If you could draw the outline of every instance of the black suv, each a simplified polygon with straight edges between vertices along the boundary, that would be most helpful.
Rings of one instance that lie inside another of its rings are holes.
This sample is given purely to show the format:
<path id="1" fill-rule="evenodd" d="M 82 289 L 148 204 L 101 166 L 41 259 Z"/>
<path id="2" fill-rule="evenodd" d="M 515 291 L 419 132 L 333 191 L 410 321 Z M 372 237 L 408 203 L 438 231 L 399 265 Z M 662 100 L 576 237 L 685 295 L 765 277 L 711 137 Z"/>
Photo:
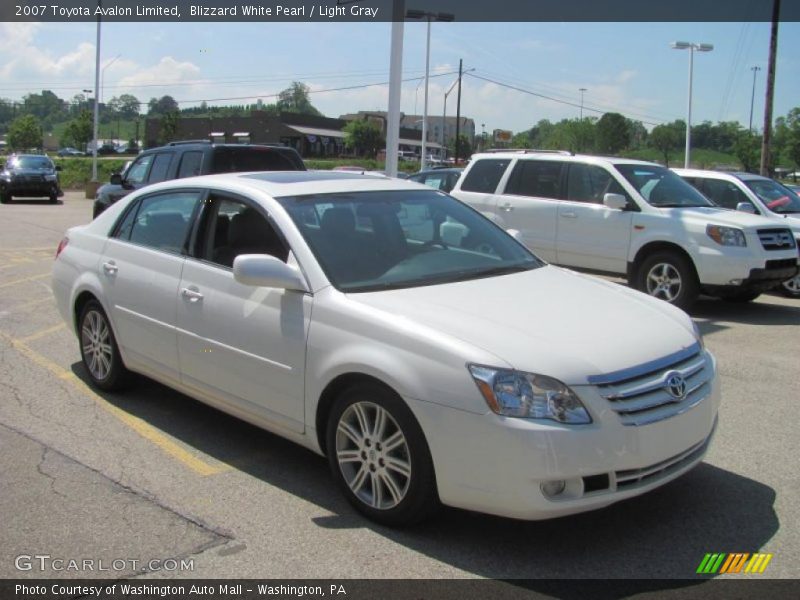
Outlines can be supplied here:
<path id="1" fill-rule="evenodd" d="M 209 174 L 252 171 L 291 171 L 306 170 L 303 160 L 293 148 L 276 145 L 223 144 L 215 144 L 205 141 L 171 142 L 165 146 L 144 151 L 120 174 L 113 174 L 109 182 L 98 189 L 93 209 L 93 217 L 96 217 L 112 204 L 131 192 L 147 185 L 167 180 Z"/>
<path id="2" fill-rule="evenodd" d="M 44 155 L 21 154 L 9 156 L 0 174 L 0 202 L 4 203 L 8 202 L 14 197 L 48 197 L 51 203 L 56 203 L 58 198 L 62 193 L 60 189 L 57 172 L 61 170 L 61 166 L 55 166 L 51 159 Z"/>

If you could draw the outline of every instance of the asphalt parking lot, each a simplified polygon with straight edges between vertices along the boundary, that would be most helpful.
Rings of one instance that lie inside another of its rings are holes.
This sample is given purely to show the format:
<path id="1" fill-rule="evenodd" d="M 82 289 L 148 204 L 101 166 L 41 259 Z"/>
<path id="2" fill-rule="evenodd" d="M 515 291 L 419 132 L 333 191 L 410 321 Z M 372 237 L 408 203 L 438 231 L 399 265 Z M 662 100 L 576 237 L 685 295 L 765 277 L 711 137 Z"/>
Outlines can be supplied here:
<path id="1" fill-rule="evenodd" d="M 49 287 L 50 269 L 57 244 L 68 227 L 90 220 L 91 202 L 76 193 L 67 193 L 61 204 L 18 202 L 0 207 L 0 516 L 0 578 L 156 576 L 160 577 L 345 578 L 691 578 L 706 552 L 769 552 L 774 556 L 763 577 L 800 577 L 800 436 L 798 432 L 800 302 L 769 294 L 746 306 L 703 299 L 691 310 L 719 364 L 723 394 L 719 429 L 706 461 L 688 475 L 648 495 L 591 513 L 545 522 L 524 523 L 447 509 L 434 520 L 412 529 L 394 530 L 374 525 L 354 512 L 334 487 L 323 458 L 145 379 L 124 395 L 99 394 L 86 385 L 76 340 L 58 316 Z M 126 561 L 109 571 L 40 570 L 38 562 L 29 570 L 18 571 L 20 555 L 46 555 L 67 560 Z M 663 586 L 639 582 L 639 592 Z"/>

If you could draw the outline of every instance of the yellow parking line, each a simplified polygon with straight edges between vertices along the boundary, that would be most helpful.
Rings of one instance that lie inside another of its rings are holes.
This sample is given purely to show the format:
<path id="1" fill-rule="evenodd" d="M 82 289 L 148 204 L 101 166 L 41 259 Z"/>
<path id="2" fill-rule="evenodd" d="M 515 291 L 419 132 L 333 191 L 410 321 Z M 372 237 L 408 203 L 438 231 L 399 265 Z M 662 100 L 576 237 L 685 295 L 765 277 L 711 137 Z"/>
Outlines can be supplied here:
<path id="1" fill-rule="evenodd" d="M 12 258 L 8 259 L 12 262 L 0 265 L 0 270 L 2 270 L 19 266 L 23 264 L 29 264 L 35 262 L 33 259 L 25 257 L 27 258 Z M 38 260 L 43 260 L 42 258 Z"/>
<path id="2" fill-rule="evenodd" d="M 0 284 L 0 288 L 4 288 L 31 281 L 42 279 L 51 276 L 50 272 L 40 274 L 28 277 L 7 282 Z"/>
<path id="3" fill-rule="evenodd" d="M 0 252 L 14 252 L 35 251 L 39 251 L 52 250 L 55 254 L 55 245 L 51 246 L 27 247 L 18 247 L 4 248 L 0 248 Z"/>
<path id="4" fill-rule="evenodd" d="M 35 300 L 15 305 L 9 308 L 6 312 L 11 313 L 25 311 L 39 306 L 46 303 L 53 303 L 54 300 L 51 294 L 46 297 Z"/>
<path id="5" fill-rule="evenodd" d="M 18 339 L 17 341 L 23 344 L 27 344 L 32 341 L 39 339 L 64 328 L 65 324 L 63 322 L 55 326 L 42 330 L 30 335 L 23 338 Z"/>
<path id="6" fill-rule="evenodd" d="M 154 427 L 142 420 L 107 402 L 90 388 L 72 372 L 64 368 L 30 348 L 23 340 L 14 338 L 0 331 L 0 337 L 8 342 L 23 355 L 39 366 L 49 371 L 59 379 L 69 382 L 74 387 L 96 402 L 96 404 L 134 430 L 137 434 L 151 442 L 164 452 L 180 462 L 193 471 L 203 476 L 218 474 L 231 469 L 228 465 L 213 466 L 196 457 L 166 436 Z"/>

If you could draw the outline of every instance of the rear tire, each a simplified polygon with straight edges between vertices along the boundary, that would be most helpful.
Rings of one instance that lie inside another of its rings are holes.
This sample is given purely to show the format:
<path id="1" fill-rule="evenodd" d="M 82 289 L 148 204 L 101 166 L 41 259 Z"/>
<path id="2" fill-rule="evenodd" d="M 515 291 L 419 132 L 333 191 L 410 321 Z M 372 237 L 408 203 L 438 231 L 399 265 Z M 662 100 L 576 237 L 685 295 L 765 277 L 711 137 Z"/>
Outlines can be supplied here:
<path id="1" fill-rule="evenodd" d="M 334 478 L 348 500 L 357 510 L 372 520 L 389 526 L 405 526 L 420 522 L 431 515 L 439 506 L 433 464 L 424 434 L 410 410 L 398 396 L 383 386 L 372 383 L 362 383 L 345 390 L 334 402 L 327 425 L 326 448 L 330 467 Z"/>
<path id="2" fill-rule="evenodd" d="M 0 203 L 3 204 L 9 203 L 11 200 L 11 195 L 7 192 L 3 190 L 0 190 Z"/>
<path id="3" fill-rule="evenodd" d="M 697 298 L 699 294 L 699 284 L 694 267 L 690 260 L 674 251 L 661 251 L 646 257 L 641 264 L 638 270 L 634 286 L 640 291 L 652 296 L 666 301 L 683 309 L 688 308 Z"/>
<path id="4" fill-rule="evenodd" d="M 81 355 L 84 367 L 93 385 L 102 390 L 110 392 L 123 389 L 130 382 L 131 374 L 123 363 L 115 337 L 105 312 L 97 300 L 90 300 L 84 306 L 79 319 L 78 335 Z"/>

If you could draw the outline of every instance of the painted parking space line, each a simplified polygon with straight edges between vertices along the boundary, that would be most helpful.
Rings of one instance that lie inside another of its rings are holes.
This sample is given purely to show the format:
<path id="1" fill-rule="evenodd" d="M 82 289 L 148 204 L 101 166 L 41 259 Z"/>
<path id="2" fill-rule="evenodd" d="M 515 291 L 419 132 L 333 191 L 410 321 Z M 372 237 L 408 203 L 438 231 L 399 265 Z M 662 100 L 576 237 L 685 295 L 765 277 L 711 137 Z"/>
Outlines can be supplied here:
<path id="1" fill-rule="evenodd" d="M 44 304 L 50 303 L 54 305 L 54 299 L 51 293 L 46 296 L 46 297 L 22 303 L 9 307 L 2 312 L 5 314 L 10 314 L 27 311 L 38 307 Z"/>
<path id="2" fill-rule="evenodd" d="M 162 451 L 188 468 L 201 476 L 216 475 L 233 469 L 228 464 L 212 465 L 198 458 L 175 442 L 170 439 L 157 429 L 143 420 L 109 403 L 95 392 L 72 372 L 66 369 L 32 349 L 21 339 L 13 338 L 4 332 L 0 331 L 0 338 L 8 343 L 21 354 L 37 365 L 45 369 L 59 379 L 67 382 L 80 392 L 93 400 L 97 405 L 129 427 L 140 436 L 152 443 Z"/>
<path id="3" fill-rule="evenodd" d="M 65 329 L 65 324 L 66 323 L 62 322 L 54 326 L 34 333 L 29 335 L 22 338 L 16 340 L 22 344 L 27 344 L 33 341 L 47 336 L 60 330 Z"/>
<path id="4" fill-rule="evenodd" d="M 46 272 L 48 273 L 44 273 L 10 281 L 8 282 L 0 283 L 0 288 L 5 288 L 28 282 L 43 279 L 51 276 L 51 272 Z"/>

